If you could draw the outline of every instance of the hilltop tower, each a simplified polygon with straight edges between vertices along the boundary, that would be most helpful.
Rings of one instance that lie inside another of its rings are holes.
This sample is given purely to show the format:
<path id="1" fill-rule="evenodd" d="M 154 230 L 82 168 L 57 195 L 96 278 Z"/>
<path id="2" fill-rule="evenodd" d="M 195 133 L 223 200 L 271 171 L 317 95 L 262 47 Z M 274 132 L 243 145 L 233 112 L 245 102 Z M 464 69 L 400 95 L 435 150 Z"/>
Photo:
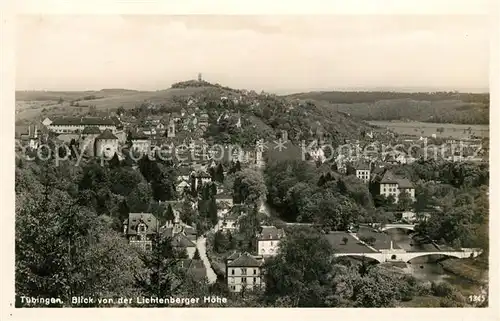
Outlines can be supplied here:
<path id="1" fill-rule="evenodd" d="M 198 81 L 201 82 L 202 82 L 202 74 L 200 73 L 198 73 Z"/>

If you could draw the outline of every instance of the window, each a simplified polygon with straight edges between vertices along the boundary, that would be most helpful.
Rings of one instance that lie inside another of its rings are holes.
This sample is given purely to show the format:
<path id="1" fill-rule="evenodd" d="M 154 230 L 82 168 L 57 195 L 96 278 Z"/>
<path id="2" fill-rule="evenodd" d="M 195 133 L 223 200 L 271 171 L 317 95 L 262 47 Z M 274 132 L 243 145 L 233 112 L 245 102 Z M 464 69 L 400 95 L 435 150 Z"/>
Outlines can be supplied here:
<path id="1" fill-rule="evenodd" d="M 270 246 L 273 246 L 274 245 L 272 240 L 270 243 Z"/>
<path id="2" fill-rule="evenodd" d="M 231 286 L 231 290 L 234 291 L 235 291 L 235 286 Z"/>
<path id="3" fill-rule="evenodd" d="M 235 270 L 233 268 L 231 271 L 232 276 L 233 275 L 235 274 Z"/>
<path id="4" fill-rule="evenodd" d="M 138 227 L 138 232 L 141 233 L 145 233 L 146 231 L 146 226 L 143 224 L 139 224 Z"/>
<path id="5" fill-rule="evenodd" d="M 246 283 L 247 282 L 247 278 L 246 277 L 242 277 L 241 281 L 242 283 Z"/>
<path id="6" fill-rule="evenodd" d="M 257 269 L 253 269 L 253 274 L 256 275 L 257 273 Z"/>
<path id="7" fill-rule="evenodd" d="M 257 279 L 255 276 L 253 279 L 253 283 L 256 284 L 257 283 Z"/>
<path id="8" fill-rule="evenodd" d="M 231 277 L 230 280 L 230 282 L 234 284 L 235 282 L 235 281 L 234 277 Z"/>
<path id="9" fill-rule="evenodd" d="M 242 268 L 241 270 L 241 274 L 244 275 L 248 274 L 247 273 L 247 272 L 246 268 Z"/>

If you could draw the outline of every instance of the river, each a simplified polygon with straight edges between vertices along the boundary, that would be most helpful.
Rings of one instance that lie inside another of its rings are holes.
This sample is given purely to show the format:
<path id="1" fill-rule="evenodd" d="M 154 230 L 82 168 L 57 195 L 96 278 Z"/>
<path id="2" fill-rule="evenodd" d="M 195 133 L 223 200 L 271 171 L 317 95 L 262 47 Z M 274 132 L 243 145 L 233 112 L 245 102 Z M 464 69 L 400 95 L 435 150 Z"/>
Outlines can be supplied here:
<path id="1" fill-rule="evenodd" d="M 415 258 L 403 268 L 403 271 L 414 276 L 417 280 L 431 282 L 431 281 L 438 282 L 444 281 L 452 285 L 457 288 L 467 292 L 476 290 L 479 286 L 466 279 L 444 270 L 440 264 L 436 262 L 436 257 L 428 256 L 427 257 Z M 392 229 L 387 232 L 395 243 L 401 248 L 405 250 L 435 250 L 436 248 L 431 244 L 419 244 L 418 242 L 411 238 L 411 236 L 407 231 L 398 229 Z"/>

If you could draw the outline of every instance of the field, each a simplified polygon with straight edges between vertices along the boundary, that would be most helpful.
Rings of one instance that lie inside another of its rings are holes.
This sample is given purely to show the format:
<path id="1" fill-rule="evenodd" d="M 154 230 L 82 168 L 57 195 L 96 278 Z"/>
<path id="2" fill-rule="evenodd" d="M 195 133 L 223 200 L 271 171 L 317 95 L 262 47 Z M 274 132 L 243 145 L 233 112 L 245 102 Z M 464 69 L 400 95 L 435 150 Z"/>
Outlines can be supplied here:
<path id="1" fill-rule="evenodd" d="M 117 90 L 106 90 L 87 92 L 16 92 L 16 122 L 21 122 L 38 118 L 43 118 L 43 113 L 61 116 L 73 116 L 83 114 L 88 110 L 88 106 L 95 106 L 97 111 L 111 111 L 115 110 L 121 106 L 126 109 L 131 109 L 145 102 L 160 104 L 169 102 L 175 97 L 186 97 L 207 90 L 207 87 L 198 87 L 194 88 L 187 88 L 171 89 L 156 91 L 138 91 L 115 89 Z M 71 106 L 69 102 L 77 100 L 80 106 Z M 93 96 L 97 99 L 82 99 L 87 96 Z"/>
<path id="2" fill-rule="evenodd" d="M 438 137 L 460 139 L 467 139 L 472 135 L 480 137 L 489 137 L 489 125 L 474 125 L 452 124 L 433 123 L 413 122 L 391 121 L 368 121 L 369 124 L 381 127 L 387 128 L 399 134 L 404 135 L 427 136 L 434 134 Z M 437 130 L 442 127 L 445 130 L 441 133 L 437 131 Z"/>

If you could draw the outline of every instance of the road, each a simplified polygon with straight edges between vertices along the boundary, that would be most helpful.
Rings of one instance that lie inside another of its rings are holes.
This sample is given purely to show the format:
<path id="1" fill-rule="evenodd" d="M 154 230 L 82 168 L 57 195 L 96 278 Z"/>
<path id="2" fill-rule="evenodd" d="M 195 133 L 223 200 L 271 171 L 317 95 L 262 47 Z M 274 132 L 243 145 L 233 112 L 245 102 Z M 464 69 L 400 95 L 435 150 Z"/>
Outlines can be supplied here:
<path id="1" fill-rule="evenodd" d="M 203 236 L 201 236 L 197 239 L 196 244 L 197 248 L 204 265 L 207 272 L 207 277 L 210 284 L 212 284 L 216 282 L 217 277 L 213 269 L 212 268 L 207 256 L 206 251 L 206 238 Z"/>

